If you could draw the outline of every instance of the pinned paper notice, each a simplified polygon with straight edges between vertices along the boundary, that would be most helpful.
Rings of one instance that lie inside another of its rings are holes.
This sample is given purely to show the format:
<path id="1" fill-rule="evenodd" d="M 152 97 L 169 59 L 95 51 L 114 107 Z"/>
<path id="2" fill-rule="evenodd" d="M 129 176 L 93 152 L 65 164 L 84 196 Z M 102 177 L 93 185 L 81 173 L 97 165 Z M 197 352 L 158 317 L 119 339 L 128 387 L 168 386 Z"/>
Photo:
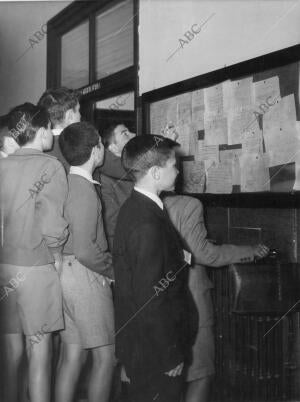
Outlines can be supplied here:
<path id="1" fill-rule="evenodd" d="M 203 162 L 195 161 L 183 161 L 183 179 L 184 183 L 183 187 L 183 191 L 187 193 L 203 193 L 205 184 L 205 167 Z"/>
<path id="2" fill-rule="evenodd" d="M 225 162 L 227 163 L 221 163 L 217 164 L 214 162 L 209 161 L 205 161 L 205 167 L 207 179 L 206 190 L 207 193 L 231 193 L 233 184 L 232 175 L 232 167 L 231 163 Z"/>
<path id="3" fill-rule="evenodd" d="M 204 117 L 205 139 L 205 145 L 211 145 L 228 144 L 227 125 L 227 118 L 222 115 L 216 115 L 214 116 L 205 114 Z"/>
<path id="4" fill-rule="evenodd" d="M 206 145 L 203 140 L 201 141 L 202 140 L 198 141 L 198 147 L 195 154 L 195 160 L 203 161 L 206 160 L 212 160 L 218 163 L 219 161 L 219 146 L 217 145 Z"/>
<path id="5" fill-rule="evenodd" d="M 266 160 L 262 154 L 254 154 L 256 153 L 246 154 L 245 153 L 240 157 L 241 171 L 241 192 L 249 192 L 270 191 L 270 183 L 269 170 L 266 164 Z"/>

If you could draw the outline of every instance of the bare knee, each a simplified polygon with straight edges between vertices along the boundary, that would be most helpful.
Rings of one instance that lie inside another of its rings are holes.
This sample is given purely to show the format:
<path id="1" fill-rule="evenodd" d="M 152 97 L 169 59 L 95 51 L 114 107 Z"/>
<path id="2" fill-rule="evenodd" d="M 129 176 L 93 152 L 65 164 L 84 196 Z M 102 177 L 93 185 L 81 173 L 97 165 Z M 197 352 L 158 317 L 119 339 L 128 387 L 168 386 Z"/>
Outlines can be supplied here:
<path id="1" fill-rule="evenodd" d="M 61 348 L 61 360 L 62 364 L 75 367 L 81 366 L 84 360 L 85 354 L 80 345 L 62 343 Z"/>
<path id="2" fill-rule="evenodd" d="M 105 346 L 92 349 L 93 366 L 109 368 L 113 368 L 115 364 L 115 360 L 114 347 L 113 345 L 108 345 L 110 346 Z"/>

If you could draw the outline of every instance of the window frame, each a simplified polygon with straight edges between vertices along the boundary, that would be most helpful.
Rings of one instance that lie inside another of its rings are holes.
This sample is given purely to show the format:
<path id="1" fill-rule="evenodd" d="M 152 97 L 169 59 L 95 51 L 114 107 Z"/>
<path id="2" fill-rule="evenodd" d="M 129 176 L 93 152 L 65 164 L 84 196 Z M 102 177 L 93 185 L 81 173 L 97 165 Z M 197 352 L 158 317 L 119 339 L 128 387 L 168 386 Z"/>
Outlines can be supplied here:
<path id="1" fill-rule="evenodd" d="M 85 1 L 75 1 L 47 22 L 47 80 L 46 85 L 47 89 L 61 86 L 61 37 L 85 21 L 89 20 L 89 85 L 77 89 L 83 93 L 81 99 L 81 107 L 89 121 L 94 121 L 94 102 L 100 100 L 113 96 L 117 96 L 128 91 L 134 91 L 135 95 L 135 109 L 136 113 L 137 127 L 141 127 L 141 103 L 138 95 L 139 91 L 138 78 L 138 28 L 139 6 L 138 0 L 133 0 L 133 22 L 134 26 L 133 43 L 133 65 L 113 74 L 109 75 L 98 80 L 96 78 L 96 19 L 97 15 L 110 9 L 123 2 L 124 0 L 89 0 Z"/>

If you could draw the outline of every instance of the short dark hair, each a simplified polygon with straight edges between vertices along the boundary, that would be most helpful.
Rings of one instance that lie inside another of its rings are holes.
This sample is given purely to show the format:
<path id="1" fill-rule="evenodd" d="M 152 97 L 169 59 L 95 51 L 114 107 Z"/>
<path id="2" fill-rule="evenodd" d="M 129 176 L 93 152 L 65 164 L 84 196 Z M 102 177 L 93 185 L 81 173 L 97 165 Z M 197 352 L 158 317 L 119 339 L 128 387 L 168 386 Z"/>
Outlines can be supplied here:
<path id="1" fill-rule="evenodd" d="M 49 114 L 46 109 L 45 109 L 28 102 L 17 106 L 9 112 L 8 123 L 8 129 L 10 130 L 10 134 L 20 146 L 22 146 L 34 140 L 36 134 L 41 127 L 47 129 L 50 122 Z"/>
<path id="2" fill-rule="evenodd" d="M 2 150 L 4 145 L 4 138 L 11 135 L 10 134 L 8 127 L 8 121 L 9 117 L 8 114 L 6 115 L 0 116 L 0 150 Z"/>
<path id="3" fill-rule="evenodd" d="M 115 121 L 114 121 L 105 129 L 101 135 L 102 141 L 105 148 L 109 148 L 107 147 L 114 141 L 115 135 L 114 131 L 117 126 L 125 124 L 123 122 Z"/>
<path id="4" fill-rule="evenodd" d="M 53 126 L 60 123 L 64 120 L 66 112 L 71 109 L 74 110 L 80 99 L 80 94 L 77 90 L 69 89 L 65 87 L 61 87 L 56 89 L 50 89 L 43 93 L 41 97 L 38 102 L 38 105 L 45 107 L 49 111 L 50 119 Z"/>
<path id="5" fill-rule="evenodd" d="M 91 124 L 87 122 L 79 122 L 71 124 L 65 128 L 59 136 L 59 144 L 61 151 L 63 155 L 67 161 L 71 166 L 79 166 L 87 162 L 90 157 L 92 150 L 95 146 L 99 144 L 100 137 L 95 127 Z"/>
<path id="6" fill-rule="evenodd" d="M 163 167 L 170 158 L 173 150 L 180 145 L 180 144 L 168 138 L 158 135 L 144 135 L 135 137 L 128 142 L 123 149 L 121 158 L 124 169 L 133 177 L 135 181 L 144 176 L 151 167 L 155 166 L 159 166 Z"/>

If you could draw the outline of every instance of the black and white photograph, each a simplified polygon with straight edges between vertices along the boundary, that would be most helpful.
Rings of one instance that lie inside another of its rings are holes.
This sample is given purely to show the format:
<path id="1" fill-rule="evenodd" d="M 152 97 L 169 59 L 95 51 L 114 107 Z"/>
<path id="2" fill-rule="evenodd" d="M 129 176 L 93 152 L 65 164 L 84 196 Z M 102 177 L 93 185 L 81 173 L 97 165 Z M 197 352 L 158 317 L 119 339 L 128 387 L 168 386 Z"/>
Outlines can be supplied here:
<path id="1" fill-rule="evenodd" d="M 0 0 L 0 402 L 300 402 L 300 91 L 300 0 Z"/>

